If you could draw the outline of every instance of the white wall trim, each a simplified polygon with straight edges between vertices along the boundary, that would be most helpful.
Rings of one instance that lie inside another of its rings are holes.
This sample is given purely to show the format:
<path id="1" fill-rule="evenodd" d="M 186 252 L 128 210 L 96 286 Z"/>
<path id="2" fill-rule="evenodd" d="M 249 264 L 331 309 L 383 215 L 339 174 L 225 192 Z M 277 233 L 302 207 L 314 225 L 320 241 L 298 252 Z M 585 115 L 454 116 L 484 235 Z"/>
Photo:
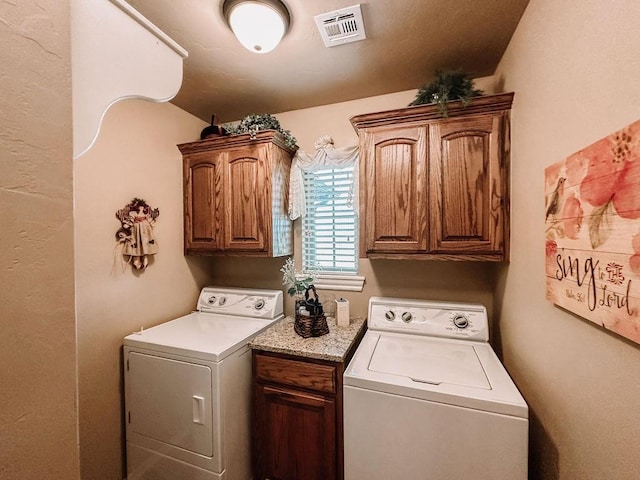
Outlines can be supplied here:
<path id="1" fill-rule="evenodd" d="M 183 58 L 188 58 L 188 52 L 183 48 L 134 8 L 123 0 L 109 0 L 114 4 L 150 32 L 172 49 Z"/>
<path id="2" fill-rule="evenodd" d="M 334 290 L 362 292 L 365 280 L 365 276 L 342 274 L 318 274 L 313 284 L 318 288 Z"/>
<path id="3" fill-rule="evenodd" d="M 139 98 L 159 102 L 169 101 L 176 95 L 182 83 L 183 59 L 188 56 L 187 52 L 132 7 L 123 0 L 71 0 L 72 95 L 73 101 L 73 156 L 76 160 L 91 147 L 97 138 L 104 115 L 111 105 L 122 99 Z"/>

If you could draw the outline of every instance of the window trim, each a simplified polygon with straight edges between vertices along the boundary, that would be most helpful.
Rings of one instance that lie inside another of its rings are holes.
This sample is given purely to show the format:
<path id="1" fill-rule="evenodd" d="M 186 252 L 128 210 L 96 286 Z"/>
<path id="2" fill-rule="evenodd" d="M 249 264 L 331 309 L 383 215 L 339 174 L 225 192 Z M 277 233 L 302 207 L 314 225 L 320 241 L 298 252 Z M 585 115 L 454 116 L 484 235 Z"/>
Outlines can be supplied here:
<path id="1" fill-rule="evenodd" d="M 321 288 L 333 290 L 348 291 L 362 292 L 365 280 L 364 276 L 357 274 L 335 274 L 318 274 L 314 283 L 317 288 Z"/>

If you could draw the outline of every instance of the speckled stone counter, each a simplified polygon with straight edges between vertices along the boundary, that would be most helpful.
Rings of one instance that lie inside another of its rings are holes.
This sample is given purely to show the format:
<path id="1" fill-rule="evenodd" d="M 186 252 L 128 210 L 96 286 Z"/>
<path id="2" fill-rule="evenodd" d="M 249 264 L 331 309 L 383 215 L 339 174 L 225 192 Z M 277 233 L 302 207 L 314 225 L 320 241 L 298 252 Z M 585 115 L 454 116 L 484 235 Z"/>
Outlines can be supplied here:
<path id="1" fill-rule="evenodd" d="M 326 317 L 330 332 L 320 337 L 302 338 L 294 330 L 294 316 L 287 316 L 251 340 L 249 344 L 252 349 L 336 362 L 344 362 L 353 344 L 361 338 L 366 328 L 366 319 L 358 317 L 352 317 L 349 326 L 341 327 L 337 326 L 334 318 Z"/>

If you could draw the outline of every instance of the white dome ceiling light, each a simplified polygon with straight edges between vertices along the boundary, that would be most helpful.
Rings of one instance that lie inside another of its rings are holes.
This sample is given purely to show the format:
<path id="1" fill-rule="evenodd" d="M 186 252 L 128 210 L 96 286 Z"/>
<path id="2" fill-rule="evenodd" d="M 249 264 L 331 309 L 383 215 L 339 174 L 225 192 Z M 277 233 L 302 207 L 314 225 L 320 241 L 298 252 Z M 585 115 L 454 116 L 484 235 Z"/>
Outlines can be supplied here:
<path id="1" fill-rule="evenodd" d="M 244 47 L 255 53 L 268 53 L 276 47 L 289 28 L 290 16 L 286 7 L 280 0 L 225 0 L 222 7 L 224 17 L 237 38 Z"/>

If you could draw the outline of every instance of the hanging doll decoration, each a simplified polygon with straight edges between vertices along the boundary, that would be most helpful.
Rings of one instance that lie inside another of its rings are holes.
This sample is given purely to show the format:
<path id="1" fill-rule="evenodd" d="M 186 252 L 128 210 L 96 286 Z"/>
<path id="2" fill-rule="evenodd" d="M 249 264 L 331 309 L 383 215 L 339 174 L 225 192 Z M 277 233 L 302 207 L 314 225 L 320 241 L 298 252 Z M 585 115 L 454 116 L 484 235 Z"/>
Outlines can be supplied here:
<path id="1" fill-rule="evenodd" d="M 159 214 L 159 208 L 152 209 L 143 199 L 135 198 L 122 209 L 117 211 L 115 216 L 121 223 L 121 227 L 116 233 L 116 249 L 120 251 L 127 263 L 131 263 L 135 269 L 141 270 L 147 267 L 149 260 L 148 256 L 158 253 L 158 245 L 154 237 L 153 226 Z"/>

